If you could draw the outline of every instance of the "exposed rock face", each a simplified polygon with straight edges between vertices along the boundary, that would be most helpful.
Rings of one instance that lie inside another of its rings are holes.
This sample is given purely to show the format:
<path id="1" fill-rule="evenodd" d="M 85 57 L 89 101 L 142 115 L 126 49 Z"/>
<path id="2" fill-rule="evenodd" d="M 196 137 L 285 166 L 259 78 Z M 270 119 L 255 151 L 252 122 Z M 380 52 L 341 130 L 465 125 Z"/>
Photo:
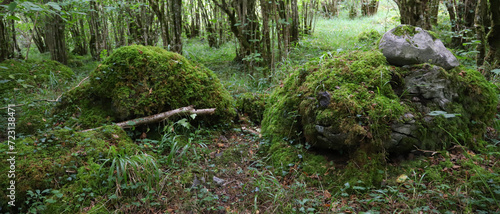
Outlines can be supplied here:
<path id="1" fill-rule="evenodd" d="M 406 153 L 416 148 L 425 149 L 441 149 L 450 145 L 456 140 L 469 146 L 474 147 L 476 141 L 482 137 L 487 125 L 495 117 L 497 100 L 494 86 L 490 83 L 477 71 L 458 68 L 446 70 L 438 66 L 426 64 L 399 67 L 389 66 L 381 52 L 355 52 L 336 56 L 321 63 L 313 62 L 297 70 L 288 78 L 283 87 L 276 90 L 269 99 L 262 125 L 263 132 L 277 141 L 285 139 L 290 142 L 306 142 L 315 147 L 343 151 L 355 151 L 360 148 L 397 153 Z"/>
<path id="2" fill-rule="evenodd" d="M 420 28 L 407 25 L 400 25 L 384 34 L 379 44 L 379 48 L 386 58 L 388 62 L 394 65 L 400 66 L 426 63 L 430 63 L 444 68 L 448 70 L 459 65 L 459 63 L 455 56 L 448 50 L 446 48 L 440 40 L 436 38 L 428 32 Z"/>

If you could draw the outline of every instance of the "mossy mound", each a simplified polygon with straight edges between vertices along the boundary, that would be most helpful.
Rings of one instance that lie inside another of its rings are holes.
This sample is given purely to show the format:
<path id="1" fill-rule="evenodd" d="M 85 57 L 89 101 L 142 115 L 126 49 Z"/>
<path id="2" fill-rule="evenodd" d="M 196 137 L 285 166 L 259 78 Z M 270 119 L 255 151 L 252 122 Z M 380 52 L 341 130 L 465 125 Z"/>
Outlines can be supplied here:
<path id="1" fill-rule="evenodd" d="M 55 85 L 55 83 L 67 81 L 71 79 L 74 75 L 73 71 L 66 66 L 56 61 L 50 60 L 37 61 L 31 60 L 23 61 L 25 60 L 9 59 L 0 63 L 0 93 L 5 94 L 11 93 L 16 88 L 22 90 L 33 88 L 46 88 L 51 85 Z"/>
<path id="2" fill-rule="evenodd" d="M 377 30 L 372 29 L 368 31 L 364 31 L 359 34 L 358 34 L 357 38 L 359 42 L 362 42 L 375 44 L 382 36 Z"/>
<path id="3" fill-rule="evenodd" d="M 496 112 L 496 92 L 490 83 L 484 79 L 479 72 L 457 68 L 447 71 L 439 67 L 426 64 L 402 68 L 390 66 L 383 55 L 377 51 L 370 52 L 355 52 L 334 56 L 330 59 L 311 62 L 295 70 L 280 88 L 277 88 L 269 98 L 262 125 L 262 130 L 265 135 L 272 137 L 272 143 L 282 142 L 307 143 L 315 147 L 325 148 L 353 154 L 360 148 L 368 154 L 383 151 L 398 153 L 405 153 L 416 147 L 423 149 L 441 149 L 450 145 L 456 141 L 472 147 L 479 146 L 474 143 L 483 136 L 486 127 L 492 120 Z M 415 83 L 421 79 L 429 78 L 429 89 Z"/>
<path id="4" fill-rule="evenodd" d="M 235 116 L 232 97 L 223 87 L 219 80 L 213 72 L 200 65 L 193 64 L 180 55 L 170 52 L 158 47 L 151 47 L 134 45 L 120 48 L 116 50 L 95 70 L 89 75 L 89 82 L 63 96 L 61 103 L 56 107 L 55 113 L 68 116 L 75 116 L 83 126 L 90 127 L 111 121 L 119 121 L 151 115 L 186 106 L 192 105 L 196 108 L 217 108 L 215 113 L 209 121 L 216 122 L 226 122 Z"/>
<path id="5" fill-rule="evenodd" d="M 246 93 L 239 94 L 235 96 L 236 104 L 236 108 L 240 113 L 244 114 L 249 117 L 250 121 L 256 124 L 260 124 L 262 120 L 266 104 L 266 101 L 270 94 L 264 93 L 254 93 L 248 92 Z"/>
<path id="6" fill-rule="evenodd" d="M 132 155 L 136 153 L 139 147 L 134 143 L 120 127 L 114 126 L 105 126 L 96 130 L 83 133 L 76 132 L 72 130 L 62 129 L 49 132 L 43 135 L 23 139 L 16 142 L 14 150 L 18 154 L 15 154 L 15 171 L 16 209 L 24 210 L 27 205 L 23 202 L 27 201 L 27 191 L 43 190 L 50 189 L 58 189 L 66 185 L 71 185 L 84 172 L 86 173 L 100 168 L 96 163 L 101 162 L 105 159 L 116 155 L 116 153 Z M 0 184 L 2 187 L 8 187 L 10 181 L 15 178 L 9 178 L 10 164 L 3 164 L 0 168 Z M 7 142 L 2 142 L 2 146 L 0 150 L 0 158 L 6 160 L 13 156 L 7 154 Z M 8 191 L 6 188 L 0 190 L 1 195 L 0 206 L 6 208 Z"/>

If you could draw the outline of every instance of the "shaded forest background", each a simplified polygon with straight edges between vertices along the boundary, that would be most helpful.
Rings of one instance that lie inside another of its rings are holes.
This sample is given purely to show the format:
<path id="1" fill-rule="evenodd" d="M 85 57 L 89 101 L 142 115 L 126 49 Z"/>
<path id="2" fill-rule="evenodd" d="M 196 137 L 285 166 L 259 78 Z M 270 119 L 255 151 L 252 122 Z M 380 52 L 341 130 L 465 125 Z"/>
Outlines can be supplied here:
<path id="1" fill-rule="evenodd" d="M 274 69 L 277 63 L 287 58 L 289 52 L 303 35 L 312 34 L 317 16 L 336 17 L 341 9 L 348 10 L 350 19 L 360 16 L 370 16 L 378 12 L 379 0 L 274 0 L 268 1 L 258 0 L 178 0 L 160 1 L 146 0 L 124 1 L 90 1 L 82 0 L 60 1 L 24 1 L 2 0 L 0 11 L 0 61 L 10 58 L 29 58 L 28 51 L 22 55 L 22 48 L 30 49 L 34 45 L 40 53 L 49 52 L 52 59 L 67 65 L 69 54 L 82 55 L 91 54 L 93 59 L 98 60 L 109 55 L 115 48 L 133 44 L 161 46 L 168 50 L 182 54 L 186 39 L 199 38 L 207 41 L 210 47 L 217 48 L 230 41 L 236 42 L 236 56 L 234 60 L 245 64 L 249 71 Z M 439 6 L 445 7 L 448 13 L 451 26 L 449 33 L 452 39 L 448 46 L 454 49 L 471 49 L 471 43 L 477 50 L 477 67 L 483 66 L 486 62 L 488 69 L 499 67 L 500 49 L 500 14 L 500 4 L 496 1 L 440 0 L 394 0 L 399 9 L 401 23 L 419 26 L 430 31 L 438 22 Z"/>

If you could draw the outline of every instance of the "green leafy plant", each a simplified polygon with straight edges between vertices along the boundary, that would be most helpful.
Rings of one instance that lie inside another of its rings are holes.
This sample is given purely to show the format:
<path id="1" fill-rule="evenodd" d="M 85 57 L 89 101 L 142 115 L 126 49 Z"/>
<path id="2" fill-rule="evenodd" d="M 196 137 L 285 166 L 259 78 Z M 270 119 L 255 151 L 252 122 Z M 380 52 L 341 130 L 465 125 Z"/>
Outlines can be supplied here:
<path id="1" fill-rule="evenodd" d="M 150 155 L 143 153 L 131 156 L 116 153 L 115 147 L 111 147 L 109 153 L 114 154 L 112 158 L 105 159 L 99 171 L 107 169 L 107 177 L 108 186 L 116 188 L 115 197 L 120 197 L 122 189 L 137 189 L 138 186 L 145 185 L 144 190 L 138 190 L 139 192 L 148 191 L 156 188 L 159 183 L 161 172 L 154 158 Z"/>

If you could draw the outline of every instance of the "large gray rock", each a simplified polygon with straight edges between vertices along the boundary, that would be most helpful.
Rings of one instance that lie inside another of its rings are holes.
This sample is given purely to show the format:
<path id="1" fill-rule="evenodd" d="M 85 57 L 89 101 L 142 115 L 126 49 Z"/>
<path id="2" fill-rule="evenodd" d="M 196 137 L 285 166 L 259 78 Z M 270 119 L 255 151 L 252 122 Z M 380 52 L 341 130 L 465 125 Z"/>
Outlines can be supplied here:
<path id="1" fill-rule="evenodd" d="M 440 66 L 448 70 L 460 65 L 457 59 L 449 50 L 448 51 L 441 41 L 433 36 L 428 32 L 420 28 L 407 25 L 400 25 L 384 34 L 379 44 L 379 48 L 390 64 L 400 66 L 425 63 L 429 63 Z"/>

